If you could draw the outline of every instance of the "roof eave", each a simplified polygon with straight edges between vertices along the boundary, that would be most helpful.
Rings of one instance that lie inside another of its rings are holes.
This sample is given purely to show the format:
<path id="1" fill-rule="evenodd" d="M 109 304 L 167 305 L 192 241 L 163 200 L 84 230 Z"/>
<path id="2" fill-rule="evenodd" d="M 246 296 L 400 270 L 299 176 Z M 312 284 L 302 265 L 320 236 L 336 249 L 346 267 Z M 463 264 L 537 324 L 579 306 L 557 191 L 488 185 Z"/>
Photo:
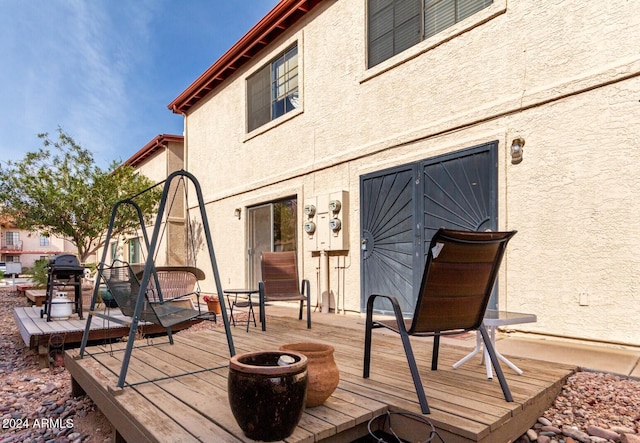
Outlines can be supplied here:
<path id="1" fill-rule="evenodd" d="M 177 114 L 184 114 L 193 106 L 217 87 L 240 67 L 252 58 L 289 28 L 312 9 L 324 0 L 282 0 L 237 42 L 175 99 L 168 105 L 168 109 Z"/>
<path id="2" fill-rule="evenodd" d="M 170 142 L 184 143 L 184 137 L 180 135 L 164 134 L 160 134 L 154 138 L 127 160 L 123 164 L 136 167 L 145 161 L 155 153 L 159 149 L 167 147 Z"/>

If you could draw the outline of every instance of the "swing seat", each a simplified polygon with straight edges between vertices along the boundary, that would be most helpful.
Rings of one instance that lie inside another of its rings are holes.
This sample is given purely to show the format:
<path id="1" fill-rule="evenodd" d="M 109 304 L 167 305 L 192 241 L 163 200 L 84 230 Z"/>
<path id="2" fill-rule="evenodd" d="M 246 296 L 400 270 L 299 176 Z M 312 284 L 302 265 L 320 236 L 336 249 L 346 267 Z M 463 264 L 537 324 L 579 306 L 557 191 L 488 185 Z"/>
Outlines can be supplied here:
<path id="1" fill-rule="evenodd" d="M 196 319 L 204 314 L 199 310 L 199 292 L 195 289 L 197 281 L 205 279 L 203 271 L 195 267 L 181 266 L 174 267 L 166 266 L 155 268 L 158 284 L 157 286 L 152 275 L 146 291 L 142 308 L 140 313 L 139 320 L 154 323 L 168 329 L 177 324 Z M 129 263 L 117 260 L 112 265 L 103 268 L 102 275 L 110 292 L 124 316 L 133 317 L 136 304 L 140 289 L 140 280 L 143 271 L 135 272 Z M 194 294 L 197 298 L 198 308 L 195 307 L 192 298 Z"/>

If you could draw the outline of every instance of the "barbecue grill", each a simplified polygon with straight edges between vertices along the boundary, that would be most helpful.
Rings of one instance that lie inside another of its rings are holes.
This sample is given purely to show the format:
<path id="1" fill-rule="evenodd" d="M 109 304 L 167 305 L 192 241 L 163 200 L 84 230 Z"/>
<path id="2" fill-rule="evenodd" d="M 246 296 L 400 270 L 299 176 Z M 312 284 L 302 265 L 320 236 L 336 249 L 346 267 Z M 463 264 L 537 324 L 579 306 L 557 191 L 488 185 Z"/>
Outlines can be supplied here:
<path id="1" fill-rule="evenodd" d="M 84 274 L 84 268 L 79 262 L 77 256 L 70 254 L 60 254 L 51 257 L 47 265 L 48 274 L 46 295 L 44 309 L 41 313 L 41 317 L 47 314 L 47 321 L 51 321 L 51 307 L 54 291 L 61 290 L 65 288 L 72 287 L 75 295 L 73 303 L 75 311 L 82 320 L 82 296 L 81 279 Z"/>

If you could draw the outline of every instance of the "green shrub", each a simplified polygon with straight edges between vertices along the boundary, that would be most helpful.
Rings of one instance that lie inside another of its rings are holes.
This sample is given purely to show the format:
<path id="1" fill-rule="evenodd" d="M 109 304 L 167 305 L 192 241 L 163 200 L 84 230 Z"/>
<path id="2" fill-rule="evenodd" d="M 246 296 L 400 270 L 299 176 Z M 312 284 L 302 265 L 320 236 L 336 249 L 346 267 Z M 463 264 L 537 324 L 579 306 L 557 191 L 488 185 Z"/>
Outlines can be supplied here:
<path id="1" fill-rule="evenodd" d="M 48 269 L 47 267 L 49 259 L 40 259 L 35 261 L 34 266 L 32 269 L 32 281 L 35 283 L 36 287 L 45 288 L 47 284 L 48 278 Z"/>

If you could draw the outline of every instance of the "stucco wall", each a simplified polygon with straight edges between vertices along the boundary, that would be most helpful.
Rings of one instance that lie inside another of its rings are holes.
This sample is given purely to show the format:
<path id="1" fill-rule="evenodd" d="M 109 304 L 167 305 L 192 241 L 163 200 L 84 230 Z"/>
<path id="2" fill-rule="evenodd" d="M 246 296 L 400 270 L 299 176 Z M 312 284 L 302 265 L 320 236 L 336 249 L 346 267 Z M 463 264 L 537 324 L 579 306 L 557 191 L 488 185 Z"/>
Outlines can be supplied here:
<path id="1" fill-rule="evenodd" d="M 234 218 L 234 208 L 245 207 L 296 193 L 301 222 L 304 198 L 341 190 L 349 191 L 349 254 L 331 258 L 331 291 L 343 297 L 346 310 L 360 311 L 359 178 L 363 174 L 491 141 L 499 141 L 499 228 L 520 231 L 510 244 L 500 278 L 500 308 L 537 313 L 538 321 L 521 329 L 543 333 L 640 345 L 640 334 L 629 334 L 636 326 L 640 312 L 637 214 L 640 208 L 637 139 L 640 122 L 640 60 L 634 38 L 640 25 L 639 5 L 629 1 L 587 2 L 576 0 L 549 2 L 495 0 L 491 7 L 372 69 L 366 70 L 366 1 L 327 1 L 189 112 L 186 118 L 188 157 L 187 169 L 199 179 L 203 187 L 223 283 L 234 286 L 246 284 L 246 220 Z M 246 135 L 245 79 L 294 41 L 298 41 L 301 75 L 301 108 Z M 305 248 L 300 231 L 299 254 L 305 274 L 316 288 L 318 259 Z M 508 147 L 517 136 L 526 138 L 523 163 L 511 165 Z"/>

